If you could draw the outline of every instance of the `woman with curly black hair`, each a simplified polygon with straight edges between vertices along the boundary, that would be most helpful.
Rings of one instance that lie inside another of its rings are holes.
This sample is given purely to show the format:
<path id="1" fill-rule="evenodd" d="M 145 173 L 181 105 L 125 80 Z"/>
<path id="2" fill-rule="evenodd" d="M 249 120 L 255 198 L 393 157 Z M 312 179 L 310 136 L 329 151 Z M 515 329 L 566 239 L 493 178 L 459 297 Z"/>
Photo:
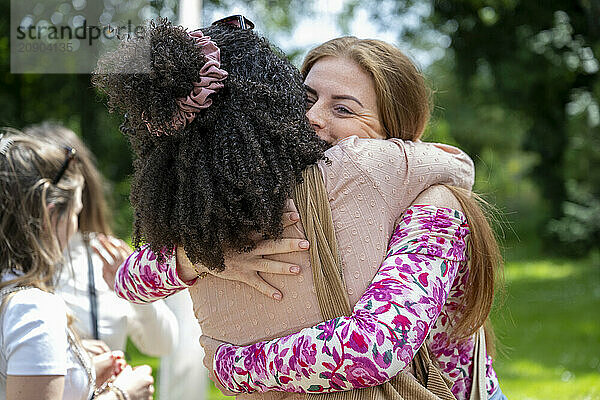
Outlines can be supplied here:
<path id="1" fill-rule="evenodd" d="M 190 260 L 216 270 L 224 269 L 223 250 L 245 250 L 253 247 L 252 234 L 257 233 L 266 237 L 280 237 L 282 230 L 282 211 L 294 185 L 305 168 L 323 158 L 326 145 L 314 133 L 304 115 L 304 89 L 298 72 L 284 57 L 273 52 L 268 42 L 250 31 L 218 26 L 205 29 L 202 33 L 213 38 L 222 49 L 232 49 L 221 53 L 221 64 L 228 75 L 224 87 L 207 99 L 207 107 L 211 101 L 215 104 L 201 111 L 200 115 L 180 129 L 171 128 L 173 115 L 181 112 L 175 99 L 185 97 L 196 82 L 207 60 L 202 47 L 194 46 L 194 39 L 184 30 L 161 21 L 150 26 L 147 41 L 124 41 L 120 50 L 104 57 L 99 64 L 93 83 L 109 94 L 109 107 L 127 112 L 121 129 L 128 137 L 136 154 L 135 173 L 131 188 L 131 199 L 135 212 L 134 244 L 146 242 L 158 253 L 162 248 L 183 245 Z M 111 73 L 116 71 L 133 72 L 131 68 L 144 63 L 145 56 L 152 56 L 152 69 L 146 73 Z M 209 85 L 217 86 L 217 80 Z"/>
<path id="2" fill-rule="evenodd" d="M 398 218 L 422 190 L 436 183 L 449 183 L 470 189 L 473 178 L 472 161 L 458 149 L 452 154 L 426 143 L 349 138 L 325 151 L 327 145 L 317 137 L 305 117 L 305 91 L 298 71 L 264 39 L 247 30 L 226 26 L 214 26 L 190 33 L 163 21 L 151 24 L 145 38 L 129 40 L 101 59 L 93 82 L 109 96 L 109 106 L 126 114 L 122 129 L 128 136 L 137 155 L 131 198 L 136 214 L 134 238 L 137 244 L 149 242 L 130 257 L 118 272 L 115 290 L 130 301 L 147 302 L 189 287 L 197 317 L 205 335 L 240 345 L 290 333 L 323 320 L 314 291 L 308 255 L 298 252 L 277 259 L 300 266 L 298 276 L 266 275 L 263 279 L 290 292 L 278 303 L 256 295 L 251 288 L 207 274 L 225 268 L 224 255 L 252 249 L 259 238 L 282 238 L 282 217 L 294 189 L 308 168 L 323 175 L 351 302 L 355 303 L 377 271 Z M 285 237 L 304 238 L 303 226 L 292 226 L 285 231 Z M 359 273 L 358 265 L 372 266 L 369 274 Z"/>

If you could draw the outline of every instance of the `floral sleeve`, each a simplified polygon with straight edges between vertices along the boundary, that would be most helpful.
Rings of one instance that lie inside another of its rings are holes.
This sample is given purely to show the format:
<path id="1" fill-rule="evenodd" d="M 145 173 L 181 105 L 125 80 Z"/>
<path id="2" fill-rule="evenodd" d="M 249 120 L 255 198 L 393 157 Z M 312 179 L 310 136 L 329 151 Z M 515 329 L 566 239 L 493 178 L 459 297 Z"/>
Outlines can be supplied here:
<path id="1" fill-rule="evenodd" d="M 164 262 L 160 263 L 157 256 L 152 251 L 148 245 L 146 245 L 132 253 L 120 267 L 116 274 L 114 291 L 118 296 L 131 302 L 140 304 L 149 303 L 169 296 L 181 290 L 186 289 L 195 282 L 184 282 L 178 276 L 176 270 L 176 254 L 175 249 L 163 251 L 164 258 Z"/>
<path id="2" fill-rule="evenodd" d="M 221 345 L 217 350 L 214 361 L 214 371 L 217 378 L 225 388 L 237 393 L 272 390 L 303 393 L 322 393 L 362 388 L 382 384 L 406 368 L 424 341 L 445 303 L 460 265 L 466 258 L 466 237 L 469 231 L 464 215 L 459 211 L 431 206 L 412 206 L 405 212 L 390 242 L 386 258 L 367 290 L 356 305 L 351 316 L 333 319 L 285 337 L 248 346 Z"/>

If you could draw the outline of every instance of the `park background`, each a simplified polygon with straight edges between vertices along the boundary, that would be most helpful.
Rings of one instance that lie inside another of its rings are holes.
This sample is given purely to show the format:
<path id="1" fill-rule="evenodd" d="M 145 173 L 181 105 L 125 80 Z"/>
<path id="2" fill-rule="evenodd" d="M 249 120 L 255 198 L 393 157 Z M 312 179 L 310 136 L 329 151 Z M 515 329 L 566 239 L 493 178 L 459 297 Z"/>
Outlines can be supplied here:
<path id="1" fill-rule="evenodd" d="M 600 399 L 600 0 L 495 0 L 431 1 L 393 0 L 278 1 L 206 0 L 195 2 L 206 22 L 240 11 L 256 23 L 256 29 L 283 49 L 297 66 L 311 46 L 343 34 L 381 38 L 401 47 L 422 67 L 434 92 L 435 110 L 424 140 L 456 144 L 470 155 L 476 163 L 476 191 L 496 207 L 496 228 L 507 263 L 505 270 L 505 289 L 500 291 L 492 316 L 500 345 L 495 365 L 504 393 L 511 399 Z M 0 125 L 18 128 L 48 120 L 59 121 L 79 134 L 97 156 L 98 165 L 108 179 L 115 231 L 123 239 L 131 235 L 132 212 L 128 201 L 131 153 L 118 128 L 120 119 L 108 113 L 102 96 L 91 87 L 89 74 L 10 74 L 10 0 L 0 0 Z M 162 16 L 177 22 L 182 5 L 174 0 L 102 0 L 106 12 L 125 6 L 142 19 Z M 72 0 L 72 13 L 87 0 Z M 207 398 L 222 398 L 213 388 Z M 133 349 L 129 351 L 139 360 L 146 359 Z"/>

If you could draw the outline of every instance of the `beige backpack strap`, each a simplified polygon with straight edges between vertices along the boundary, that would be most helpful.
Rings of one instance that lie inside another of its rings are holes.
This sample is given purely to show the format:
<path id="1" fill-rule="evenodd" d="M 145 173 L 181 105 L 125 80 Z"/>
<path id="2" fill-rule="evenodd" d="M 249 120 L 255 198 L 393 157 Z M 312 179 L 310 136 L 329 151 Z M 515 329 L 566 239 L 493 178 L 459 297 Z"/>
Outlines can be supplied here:
<path id="1" fill-rule="evenodd" d="M 486 344 L 484 327 L 482 325 L 475 335 L 475 344 L 473 352 L 473 378 L 471 391 L 469 400 L 487 400 L 486 381 Z"/>
<path id="2" fill-rule="evenodd" d="M 303 182 L 295 186 L 294 198 L 307 238 L 311 244 L 309 251 L 315 289 L 323 319 L 327 320 L 344 315 L 349 316 L 352 311 L 346 291 L 329 202 L 322 175 L 316 164 L 303 171 Z M 424 377 L 421 383 L 409 374 L 400 373 L 390 381 L 378 386 L 349 391 L 324 394 L 308 394 L 306 399 L 313 400 L 324 397 L 338 400 L 455 400 L 439 371 L 431 362 L 426 345 L 423 345 L 418 354 L 424 353 L 426 359 Z M 440 377 L 433 377 L 437 373 Z M 448 392 L 451 397 L 445 396 Z M 427 388 L 423 385 L 427 382 Z M 438 383 L 443 382 L 442 387 Z M 442 395 L 438 394 L 438 389 Z"/>
<path id="3" fill-rule="evenodd" d="M 296 206 L 299 212 L 306 236 L 311 244 L 309 249 L 313 279 L 320 308 L 323 317 L 326 321 L 343 315 L 350 316 L 352 311 L 346 291 L 341 266 L 329 203 L 321 172 L 315 164 L 303 171 L 303 182 L 295 187 L 294 193 Z"/>
<path id="4" fill-rule="evenodd" d="M 439 398 L 443 400 L 455 400 L 455 397 L 450 389 L 452 386 L 452 382 L 442 375 L 441 371 L 432 358 L 429 347 L 430 340 L 428 338 L 421 346 L 413 359 L 413 367 L 417 380 L 423 383 L 428 390 L 433 393 Z"/>

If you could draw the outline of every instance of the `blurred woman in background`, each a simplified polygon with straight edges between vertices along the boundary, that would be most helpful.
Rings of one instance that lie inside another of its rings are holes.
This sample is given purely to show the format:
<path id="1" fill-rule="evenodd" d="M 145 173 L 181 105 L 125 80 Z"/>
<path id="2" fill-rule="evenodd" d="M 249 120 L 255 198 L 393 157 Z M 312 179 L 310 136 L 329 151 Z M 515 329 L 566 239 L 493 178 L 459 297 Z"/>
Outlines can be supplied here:
<path id="1" fill-rule="evenodd" d="M 132 251 L 128 244 L 112 235 L 108 209 L 105 194 L 106 184 L 101 174 L 96 167 L 94 157 L 87 147 L 73 131 L 56 123 L 45 122 L 41 124 L 29 126 L 23 130 L 25 134 L 59 146 L 70 146 L 76 150 L 80 169 L 85 183 L 82 193 L 82 209 L 78 219 L 79 230 L 73 234 L 65 251 L 66 267 L 62 268 L 55 292 L 62 296 L 75 318 L 75 327 L 82 338 L 99 340 L 107 345 L 104 350 L 125 350 L 128 335 L 140 351 L 151 356 L 161 356 L 169 354 L 176 345 L 178 332 L 177 321 L 174 315 L 162 301 L 146 305 L 133 304 L 117 297 L 113 291 L 115 271 Z M 102 347 L 102 343 L 96 342 L 96 345 Z"/>
<path id="2" fill-rule="evenodd" d="M 81 344 L 71 325 L 67 307 L 61 297 L 53 293 L 57 274 L 56 267 L 63 262 L 63 253 L 71 236 L 77 232 L 79 214 L 82 208 L 82 194 L 84 182 L 74 149 L 42 142 L 14 131 L 0 132 L 0 270 L 1 277 L 0 294 L 2 304 L 0 316 L 0 398 L 10 400 L 24 399 L 33 400 L 67 399 L 86 400 L 94 395 L 103 400 L 118 400 L 128 397 L 133 400 L 149 400 L 153 392 L 151 369 L 147 365 L 134 369 L 126 365 L 121 352 L 106 352 L 91 358 Z"/>

